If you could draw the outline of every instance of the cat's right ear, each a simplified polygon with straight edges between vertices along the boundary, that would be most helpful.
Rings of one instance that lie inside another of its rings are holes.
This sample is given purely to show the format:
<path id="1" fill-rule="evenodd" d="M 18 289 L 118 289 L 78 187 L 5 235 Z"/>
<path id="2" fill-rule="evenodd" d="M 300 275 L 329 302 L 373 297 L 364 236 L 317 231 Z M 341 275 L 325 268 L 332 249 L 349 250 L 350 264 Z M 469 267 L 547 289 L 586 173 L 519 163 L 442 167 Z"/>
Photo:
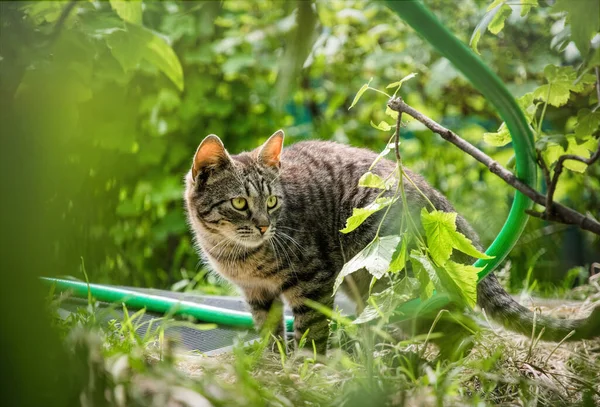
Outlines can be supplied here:
<path id="1" fill-rule="evenodd" d="M 192 167 L 192 176 L 195 181 L 200 172 L 205 169 L 213 167 L 213 168 L 227 163 L 231 160 L 222 142 L 217 135 L 211 134 L 206 137 L 200 144 L 194 156 Z"/>

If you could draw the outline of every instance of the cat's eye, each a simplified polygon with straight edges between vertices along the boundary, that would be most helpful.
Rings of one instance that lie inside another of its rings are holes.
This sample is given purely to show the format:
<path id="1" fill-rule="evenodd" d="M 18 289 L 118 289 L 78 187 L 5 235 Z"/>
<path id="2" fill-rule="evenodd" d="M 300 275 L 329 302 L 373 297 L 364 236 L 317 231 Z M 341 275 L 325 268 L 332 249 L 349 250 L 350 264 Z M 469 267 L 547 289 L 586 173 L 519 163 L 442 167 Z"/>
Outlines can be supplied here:
<path id="1" fill-rule="evenodd" d="M 278 201 L 277 197 L 272 195 L 267 198 L 267 205 L 268 209 L 272 209 L 276 206 L 277 206 Z"/>
<path id="2" fill-rule="evenodd" d="M 232 200 L 231 198 L 231 203 L 234 208 L 238 210 L 243 210 L 247 209 L 248 206 L 247 201 L 245 198 L 233 198 Z"/>

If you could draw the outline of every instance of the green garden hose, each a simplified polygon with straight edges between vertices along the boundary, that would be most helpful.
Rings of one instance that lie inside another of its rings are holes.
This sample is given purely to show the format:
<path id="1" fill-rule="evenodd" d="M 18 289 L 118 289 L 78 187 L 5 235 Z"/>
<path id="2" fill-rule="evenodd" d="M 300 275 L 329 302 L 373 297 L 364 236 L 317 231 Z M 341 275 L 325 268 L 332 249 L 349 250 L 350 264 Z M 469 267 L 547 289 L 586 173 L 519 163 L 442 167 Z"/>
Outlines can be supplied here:
<path id="1" fill-rule="evenodd" d="M 404 1 L 386 1 L 387 5 L 465 75 L 469 80 L 497 110 L 506 123 L 512 137 L 516 161 L 516 175 L 522 181 L 532 187 L 536 185 L 536 170 L 533 137 L 525 117 L 514 99 L 496 75 L 464 44 L 452 35 L 419 0 L 406 0 Z M 60 279 L 43 279 L 54 284 L 59 291 L 71 290 L 78 297 L 87 297 L 88 293 L 100 301 L 121 302 L 131 308 L 143 308 L 157 312 L 189 315 L 205 322 L 228 326 L 251 328 L 254 324 L 250 313 L 214 307 L 185 301 L 181 301 L 112 287 Z M 486 252 L 493 259 L 487 260 L 478 260 L 475 265 L 483 268 L 478 277 L 480 281 L 502 262 L 514 246 L 523 231 L 528 218 L 525 212 L 533 203 L 525 196 L 517 191 L 507 220 L 496 238 Z M 413 318 L 419 314 L 441 309 L 451 301 L 444 293 L 438 293 L 426 301 L 415 299 L 404 304 L 397 309 L 398 320 Z M 293 326 L 293 319 L 289 316 L 286 320 L 287 327 L 291 330 Z"/>

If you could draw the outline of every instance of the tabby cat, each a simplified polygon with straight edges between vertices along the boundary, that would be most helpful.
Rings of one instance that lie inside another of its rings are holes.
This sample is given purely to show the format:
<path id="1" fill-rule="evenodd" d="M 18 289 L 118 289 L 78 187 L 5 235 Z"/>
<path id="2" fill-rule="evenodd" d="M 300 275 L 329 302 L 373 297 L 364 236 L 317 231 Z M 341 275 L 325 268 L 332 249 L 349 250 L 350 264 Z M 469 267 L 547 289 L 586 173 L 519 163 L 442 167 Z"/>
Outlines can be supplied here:
<path id="1" fill-rule="evenodd" d="M 284 132 L 279 129 L 259 149 L 230 156 L 217 136 L 209 135 L 200 144 L 193 159 L 192 167 L 186 176 L 185 200 L 188 218 L 202 256 L 211 268 L 241 289 L 249 305 L 257 327 L 262 327 L 272 307 L 280 307 L 283 299 L 291 307 L 294 317 L 294 335 L 297 342 L 308 329 L 307 339 L 321 354 L 326 351 L 329 332 L 328 320 L 323 314 L 306 305 L 307 298 L 332 308 L 334 282 L 343 265 L 373 239 L 383 211 L 371 216 L 356 230 L 348 234 L 339 233 L 354 208 L 365 207 L 374 200 L 379 190 L 357 186 L 359 179 L 370 167 L 377 155 L 368 150 L 325 141 L 305 141 L 283 149 Z M 529 335 L 533 325 L 533 313 L 517 303 L 503 289 L 493 274 L 478 284 L 478 303 L 491 316 L 503 322 L 507 328 Z M 569 339 L 581 339 L 600 335 L 600 308 L 596 308 L 591 317 L 579 320 L 563 320 L 537 316 L 537 333 L 544 326 L 543 339 L 559 341 L 574 329 L 576 333 Z M 446 198 L 426 183 L 422 177 L 407 170 L 408 175 L 439 211 L 455 211 Z M 345 284 L 341 287 L 356 300 L 358 295 L 366 297 L 371 278 L 365 269 L 352 275 L 352 288 Z M 427 203 L 411 183 L 405 183 L 408 206 L 418 220 L 420 210 Z M 380 234 L 385 235 L 397 233 L 402 205 L 398 200 L 390 212 Z M 478 236 L 460 214 L 457 218 L 457 229 L 468 237 L 480 248 Z M 395 162 L 381 159 L 373 171 L 383 177 L 395 170 Z M 283 337 L 286 331 L 281 317 L 274 334 Z M 465 257 L 457 261 L 466 262 L 472 260 Z"/>

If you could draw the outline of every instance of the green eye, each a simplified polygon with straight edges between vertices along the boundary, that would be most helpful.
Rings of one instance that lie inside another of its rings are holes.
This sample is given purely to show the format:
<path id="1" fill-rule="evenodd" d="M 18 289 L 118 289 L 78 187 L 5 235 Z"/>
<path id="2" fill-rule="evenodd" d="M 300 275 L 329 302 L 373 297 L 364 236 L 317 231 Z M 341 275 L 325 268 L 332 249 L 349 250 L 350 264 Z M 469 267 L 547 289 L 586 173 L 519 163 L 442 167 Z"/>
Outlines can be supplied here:
<path id="1" fill-rule="evenodd" d="M 243 210 L 247 209 L 247 202 L 245 198 L 232 198 L 231 201 L 233 207 L 238 210 Z"/>
<path id="2" fill-rule="evenodd" d="M 269 196 L 267 200 L 267 207 L 270 209 L 275 208 L 273 207 L 277 206 L 278 200 L 276 196 Z"/>

